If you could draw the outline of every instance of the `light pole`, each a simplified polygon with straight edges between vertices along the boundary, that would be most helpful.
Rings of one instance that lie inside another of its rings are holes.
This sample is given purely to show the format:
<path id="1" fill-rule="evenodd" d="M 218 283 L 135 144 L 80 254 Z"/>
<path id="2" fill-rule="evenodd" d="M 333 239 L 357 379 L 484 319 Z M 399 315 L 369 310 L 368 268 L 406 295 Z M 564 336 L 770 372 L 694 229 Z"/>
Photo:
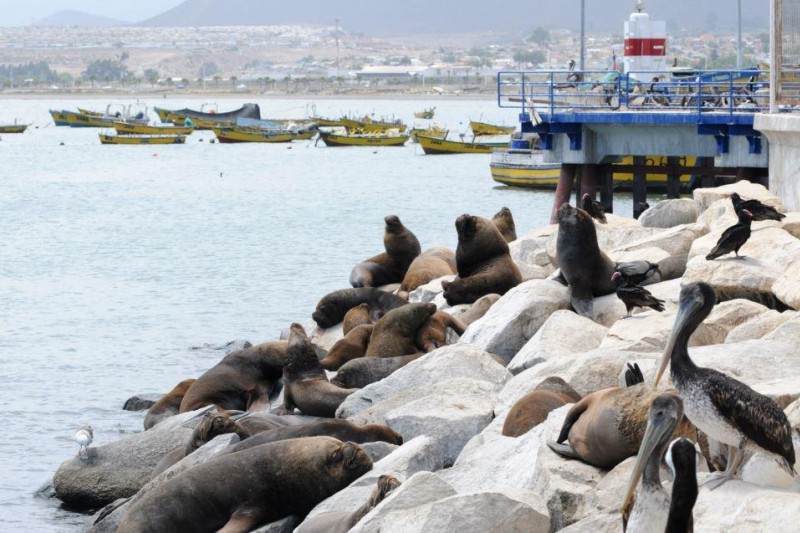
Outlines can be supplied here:
<path id="1" fill-rule="evenodd" d="M 741 0 L 737 0 L 738 33 L 737 34 L 737 69 L 742 69 L 742 21 Z"/>
<path id="2" fill-rule="evenodd" d="M 580 30 L 580 48 L 579 69 L 584 72 L 585 68 L 585 0 L 581 0 L 581 7 Z"/>
<path id="3" fill-rule="evenodd" d="M 336 74 L 337 81 L 339 77 L 339 18 L 335 19 L 336 27 L 335 33 L 336 51 L 336 60 L 335 64 Z"/>

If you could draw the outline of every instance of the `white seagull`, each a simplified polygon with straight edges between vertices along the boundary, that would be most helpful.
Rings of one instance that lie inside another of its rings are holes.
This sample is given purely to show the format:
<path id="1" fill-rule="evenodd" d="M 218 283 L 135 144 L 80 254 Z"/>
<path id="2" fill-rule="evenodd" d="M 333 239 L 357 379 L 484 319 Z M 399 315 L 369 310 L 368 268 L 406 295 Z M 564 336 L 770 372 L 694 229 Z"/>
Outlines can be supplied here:
<path id="1" fill-rule="evenodd" d="M 91 426 L 86 425 L 81 427 L 75 432 L 74 436 L 74 440 L 80 445 L 79 456 L 83 458 L 87 454 L 89 445 L 93 442 L 93 431 Z"/>

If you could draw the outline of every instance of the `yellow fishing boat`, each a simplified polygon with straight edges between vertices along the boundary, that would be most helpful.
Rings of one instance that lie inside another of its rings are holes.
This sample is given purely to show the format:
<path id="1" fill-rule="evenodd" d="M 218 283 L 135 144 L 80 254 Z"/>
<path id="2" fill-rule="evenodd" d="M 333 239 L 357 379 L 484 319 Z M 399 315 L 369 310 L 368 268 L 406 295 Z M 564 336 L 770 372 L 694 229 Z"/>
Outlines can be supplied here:
<path id="1" fill-rule="evenodd" d="M 431 119 L 434 117 L 435 111 L 435 107 L 431 107 L 420 112 L 415 112 L 414 114 L 415 118 L 422 119 Z"/>
<path id="2" fill-rule="evenodd" d="M 394 130 L 398 130 L 402 132 L 406 130 L 406 125 L 398 120 L 393 122 L 381 121 L 374 121 L 366 117 L 362 120 L 344 119 L 340 121 L 345 128 L 350 133 L 358 134 L 367 133 L 382 133 Z"/>
<path id="3" fill-rule="evenodd" d="M 99 136 L 101 144 L 151 145 L 184 144 L 186 140 L 186 135 L 109 135 L 100 133 Z"/>
<path id="4" fill-rule="evenodd" d="M 49 110 L 50 115 L 53 119 L 55 126 L 69 126 L 69 123 L 67 119 L 67 111 L 63 110 Z"/>
<path id="5" fill-rule="evenodd" d="M 328 119 L 323 117 L 315 116 L 310 116 L 309 120 L 314 123 L 321 127 L 345 127 L 344 120 L 347 120 L 345 116 L 339 119 Z"/>
<path id="6" fill-rule="evenodd" d="M 210 119 L 194 117 L 188 117 L 184 115 L 179 115 L 175 113 L 168 115 L 169 121 L 178 127 L 185 126 L 198 130 L 212 130 L 216 128 L 232 126 L 235 122 L 235 120 Z"/>
<path id="7" fill-rule="evenodd" d="M 417 142 L 417 135 L 423 135 L 429 137 L 443 139 L 447 137 L 449 130 L 436 125 L 432 125 L 427 128 L 414 128 L 410 130 L 410 136 L 412 142 Z"/>
<path id="8" fill-rule="evenodd" d="M 366 134 L 346 135 L 339 135 L 321 130 L 319 131 L 320 137 L 326 145 L 330 147 L 351 146 L 403 146 L 408 140 L 410 136 L 406 134 L 402 134 L 397 130 L 381 133 Z"/>
<path id="9" fill-rule="evenodd" d="M 22 133 L 26 130 L 29 125 L 27 124 L 11 124 L 7 125 L 0 125 L 0 133 L 11 134 Z"/>
<path id="10" fill-rule="evenodd" d="M 289 132 L 282 132 L 260 131 L 256 129 L 237 128 L 214 128 L 213 131 L 220 143 L 243 143 L 250 142 L 273 143 L 283 143 L 290 142 L 294 140 L 305 140 L 313 138 L 316 135 L 317 131 Z"/>
<path id="11" fill-rule="evenodd" d="M 470 121 L 470 128 L 475 136 L 490 135 L 506 135 L 514 132 L 516 128 L 515 126 L 500 126 L 474 121 Z"/>
<path id="12" fill-rule="evenodd" d="M 480 143 L 456 141 L 438 138 L 422 135 L 418 135 L 418 141 L 424 152 L 429 155 L 438 154 L 491 154 L 495 147 L 508 146 L 508 141 L 493 143 Z"/>
<path id="13" fill-rule="evenodd" d="M 156 126 L 136 124 L 118 121 L 113 123 L 113 127 L 119 135 L 185 135 L 191 134 L 194 129 L 193 127 L 179 126 Z"/>
<path id="14" fill-rule="evenodd" d="M 90 116 L 95 116 L 100 117 L 104 115 L 104 113 L 102 112 L 98 112 L 78 107 L 78 112 L 85 115 Z"/>

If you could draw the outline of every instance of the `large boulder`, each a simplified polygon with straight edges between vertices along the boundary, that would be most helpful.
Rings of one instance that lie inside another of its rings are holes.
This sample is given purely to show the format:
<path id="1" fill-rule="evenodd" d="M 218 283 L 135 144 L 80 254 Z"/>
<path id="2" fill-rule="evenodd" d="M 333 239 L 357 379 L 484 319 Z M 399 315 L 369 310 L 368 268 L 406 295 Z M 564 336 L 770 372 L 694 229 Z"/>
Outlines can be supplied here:
<path id="1" fill-rule="evenodd" d="M 695 223 L 699 214 L 699 209 L 697 204 L 694 200 L 686 198 L 661 200 L 643 212 L 638 219 L 640 224 L 644 227 L 659 228 L 667 228 L 685 224 Z"/>
<path id="2" fill-rule="evenodd" d="M 568 288 L 558 282 L 550 280 L 532 280 L 521 284 L 509 291 L 489 309 L 483 317 L 470 325 L 462 336 L 460 342 L 473 344 L 482 349 L 498 355 L 510 361 L 553 312 L 560 309 L 568 309 L 570 305 Z"/>
<path id="3" fill-rule="evenodd" d="M 779 275 L 772 287 L 772 291 L 779 300 L 795 310 L 800 310 L 800 261 L 796 261 Z"/>
<path id="4" fill-rule="evenodd" d="M 781 228 L 793 235 L 795 237 L 800 239 L 800 212 L 789 212 L 784 214 L 787 216 L 782 220 L 780 224 Z"/>
<path id="5" fill-rule="evenodd" d="M 722 199 L 729 199 L 732 193 L 736 192 L 744 199 L 756 199 L 781 211 L 785 210 L 779 199 L 766 188 L 762 185 L 752 183 L 746 180 L 741 180 L 734 183 L 722 186 L 710 188 L 698 188 L 693 191 L 693 197 L 701 211 L 705 211 L 712 203 Z"/>
<path id="6" fill-rule="evenodd" d="M 792 318 L 798 316 L 797 312 L 786 311 L 782 313 L 771 309 L 733 328 L 728 334 L 725 340 L 726 343 L 732 343 L 741 342 L 746 340 L 759 339 L 764 337 Z"/>
<path id="7" fill-rule="evenodd" d="M 526 369 L 555 357 L 560 357 L 591 350 L 598 347 L 608 330 L 604 327 L 589 319 L 567 310 L 558 310 L 551 314 L 536 333 L 519 351 L 510 362 L 507 367 L 510 372 L 517 374 Z"/>
<path id="8" fill-rule="evenodd" d="M 701 487 L 693 512 L 695 531 L 767 532 L 791 530 L 798 519 L 798 494 L 748 483 L 734 479 L 725 483 L 711 492 L 705 487 Z M 698 481 L 702 483 L 702 478 L 698 475 Z"/>
<path id="9" fill-rule="evenodd" d="M 433 280 L 425 284 L 421 285 L 409 293 L 409 303 L 415 303 L 419 302 L 424 303 L 433 302 L 435 298 L 443 292 L 442 281 L 452 281 L 457 276 L 453 275 L 448 275 Z"/>
<path id="10" fill-rule="evenodd" d="M 524 236 L 509 244 L 510 256 L 520 270 L 524 281 L 532 279 L 544 279 L 553 272 L 554 268 L 547 251 L 547 244 L 552 235 L 557 235 L 558 225 L 553 224 L 529 232 Z"/>
<path id="11" fill-rule="evenodd" d="M 733 205 L 729 198 L 724 198 L 713 202 L 698 218 L 698 223 L 706 227 L 709 231 L 720 232 L 738 222 L 738 217 L 735 212 Z"/>
<path id="12" fill-rule="evenodd" d="M 797 349 L 800 349 L 800 314 L 796 313 L 792 313 L 792 316 L 764 337 L 766 339 L 784 342 L 793 346 Z"/>
<path id="13" fill-rule="evenodd" d="M 687 256 L 694 240 L 707 233 L 708 229 L 700 224 L 696 223 L 682 225 L 667 229 L 657 230 L 651 229 L 652 234 L 643 238 L 616 246 L 612 253 L 613 257 L 618 253 L 647 249 L 651 247 L 661 248 L 671 256 Z"/>

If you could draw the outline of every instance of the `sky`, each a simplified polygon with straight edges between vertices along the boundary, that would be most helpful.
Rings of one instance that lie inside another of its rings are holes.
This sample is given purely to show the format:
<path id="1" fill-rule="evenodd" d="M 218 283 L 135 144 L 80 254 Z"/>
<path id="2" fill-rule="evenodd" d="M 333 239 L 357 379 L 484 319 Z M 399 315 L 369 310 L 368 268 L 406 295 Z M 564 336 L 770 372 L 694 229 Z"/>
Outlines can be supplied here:
<path id="1" fill-rule="evenodd" d="M 26 1 L 12 0 L 0 0 L 0 26 L 23 26 L 62 10 L 77 10 L 96 15 L 104 16 L 130 22 L 136 22 L 154 16 L 179 4 L 184 0 L 30 0 Z"/>

